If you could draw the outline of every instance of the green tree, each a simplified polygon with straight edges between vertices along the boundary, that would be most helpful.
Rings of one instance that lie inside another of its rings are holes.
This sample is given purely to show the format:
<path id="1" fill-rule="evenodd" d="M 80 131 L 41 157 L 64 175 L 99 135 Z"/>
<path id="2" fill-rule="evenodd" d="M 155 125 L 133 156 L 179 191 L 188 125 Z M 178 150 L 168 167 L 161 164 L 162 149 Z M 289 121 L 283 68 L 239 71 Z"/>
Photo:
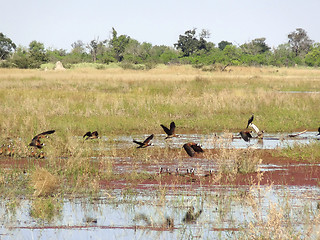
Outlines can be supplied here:
<path id="1" fill-rule="evenodd" d="M 223 63 L 226 64 L 230 63 L 234 65 L 239 65 L 241 63 L 240 58 L 242 54 L 242 50 L 233 45 L 228 45 L 224 48 L 223 52 L 224 58 Z"/>
<path id="2" fill-rule="evenodd" d="M 112 38 L 109 42 L 111 48 L 115 59 L 119 62 L 123 60 L 123 54 L 126 48 L 129 43 L 130 39 L 131 38 L 125 35 L 120 35 L 118 38 L 117 33 L 117 32 L 113 27 L 112 29 Z"/>
<path id="3" fill-rule="evenodd" d="M 173 45 L 177 48 L 175 49 L 180 49 L 185 57 L 192 55 L 196 50 L 198 46 L 198 41 L 195 36 L 196 32 L 196 30 L 194 29 L 192 30 L 187 30 L 185 33 L 185 35 L 179 35 L 179 39 L 177 43 L 176 43 Z"/>
<path id="4" fill-rule="evenodd" d="M 73 53 L 81 54 L 85 53 L 85 44 L 80 40 L 77 41 L 71 44 L 71 45 L 72 48 L 71 53 L 75 54 Z"/>
<path id="5" fill-rule="evenodd" d="M 155 47 L 154 45 L 150 51 L 150 56 L 154 62 L 159 63 L 167 64 L 172 61 L 176 61 L 178 58 L 178 53 L 174 48 L 163 45 L 158 46 L 156 45 Z"/>
<path id="6" fill-rule="evenodd" d="M 48 61 L 54 63 L 58 61 L 62 61 L 63 58 L 67 56 L 67 53 L 65 49 L 48 49 L 47 52 Z"/>
<path id="7" fill-rule="evenodd" d="M 289 43 L 292 49 L 292 50 L 295 54 L 295 56 L 303 56 L 306 54 L 307 54 L 313 43 L 313 40 L 310 39 L 305 30 L 301 28 L 297 28 L 297 29 L 289 34 L 288 35 L 288 39 L 289 39 L 288 43 Z"/>
<path id="8" fill-rule="evenodd" d="M 232 45 L 232 43 L 227 41 L 222 41 L 218 43 L 218 47 L 220 50 L 224 50 L 224 48 L 228 45 Z"/>
<path id="9" fill-rule="evenodd" d="M 44 47 L 44 44 L 36 41 L 34 40 L 29 44 L 29 48 L 30 68 L 39 68 L 41 64 L 42 64 L 48 61 L 48 59 L 46 51 Z"/>
<path id="10" fill-rule="evenodd" d="M 73 64 L 90 61 L 90 56 L 86 51 L 86 47 L 84 43 L 80 40 L 77 40 L 77 41 L 71 44 L 71 46 L 72 48 L 70 53 L 63 59 L 63 63 L 68 64 Z"/>
<path id="11" fill-rule="evenodd" d="M 188 57 L 195 53 L 201 54 L 210 51 L 210 50 L 214 45 L 211 43 L 209 43 L 204 39 L 209 38 L 210 34 L 208 31 L 203 29 L 201 33 L 199 35 L 199 39 L 197 39 L 196 34 L 196 29 L 191 29 L 193 30 L 187 30 L 184 35 L 179 35 L 179 37 L 178 42 L 174 44 L 174 46 L 177 50 L 181 50 L 183 54 L 183 57 Z"/>
<path id="12" fill-rule="evenodd" d="M 270 64 L 274 65 L 275 66 L 286 66 L 286 67 L 294 65 L 294 54 L 292 51 L 289 43 L 285 43 L 287 44 L 280 44 L 277 48 L 273 49 L 273 53 L 270 60 Z"/>
<path id="13" fill-rule="evenodd" d="M 10 60 L 10 61 L 14 67 L 25 69 L 29 68 L 30 66 L 30 59 L 28 56 L 28 50 L 24 47 L 18 46 L 20 47 L 17 47 L 15 52 Z"/>
<path id="14" fill-rule="evenodd" d="M 309 66 L 320 66 L 320 43 L 315 43 L 311 48 L 309 52 L 306 54 L 305 59 L 305 63 Z"/>
<path id="15" fill-rule="evenodd" d="M 264 53 L 270 50 L 270 48 L 265 42 L 266 38 L 257 38 L 248 43 L 246 43 L 240 46 L 242 50 L 245 54 L 250 54 L 254 55 Z"/>
<path id="16" fill-rule="evenodd" d="M 7 59 L 11 52 L 16 49 L 16 45 L 13 43 L 11 39 L 7 37 L 2 33 L 0 33 L 0 60 L 2 60 Z"/>

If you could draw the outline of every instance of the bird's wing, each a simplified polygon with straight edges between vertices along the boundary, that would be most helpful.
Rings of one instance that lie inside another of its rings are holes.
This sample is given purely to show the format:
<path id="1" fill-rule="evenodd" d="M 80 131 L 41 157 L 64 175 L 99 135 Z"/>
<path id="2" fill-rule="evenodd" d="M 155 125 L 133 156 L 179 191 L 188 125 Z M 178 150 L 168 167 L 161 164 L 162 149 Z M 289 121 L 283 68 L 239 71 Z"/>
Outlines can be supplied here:
<path id="1" fill-rule="evenodd" d="M 48 130 L 50 131 L 43 132 L 37 135 L 43 137 L 47 135 L 52 134 L 56 131 L 54 130 Z"/>
<path id="2" fill-rule="evenodd" d="M 134 140 L 133 141 L 133 142 L 141 146 L 145 145 L 144 144 L 144 143 Z"/>
<path id="3" fill-rule="evenodd" d="M 260 132 L 260 131 L 256 125 L 252 123 L 250 123 L 249 126 L 251 126 L 257 134 Z"/>
<path id="4" fill-rule="evenodd" d="M 186 143 L 186 144 L 183 145 L 183 147 L 187 153 L 190 157 L 193 157 L 195 153 L 192 147 L 190 147 L 190 145 Z"/>
<path id="5" fill-rule="evenodd" d="M 34 137 L 32 140 L 33 141 L 37 140 L 44 137 L 49 134 L 51 134 L 55 132 L 55 130 L 48 130 L 50 131 L 43 132 L 35 136 Z"/>
<path id="6" fill-rule="evenodd" d="M 88 133 L 87 131 L 83 137 L 84 139 L 87 135 L 88 137 L 92 136 L 92 134 L 90 131 Z"/>
<path id="7" fill-rule="evenodd" d="M 241 131 L 240 134 L 243 139 L 247 142 L 249 141 L 249 138 L 247 134 Z"/>
<path id="8" fill-rule="evenodd" d="M 174 134 L 176 126 L 174 122 L 171 122 L 170 125 L 170 130 L 171 134 Z"/>
<path id="9" fill-rule="evenodd" d="M 148 143 L 153 139 L 154 135 L 153 133 L 152 135 L 151 135 L 144 140 L 143 144 L 147 144 Z"/>
<path id="10" fill-rule="evenodd" d="M 196 152 L 204 152 L 200 145 L 198 144 L 194 144 L 190 146 L 192 147 L 192 149 Z"/>
<path id="11" fill-rule="evenodd" d="M 171 133 L 169 129 L 165 126 L 161 124 L 160 126 L 161 126 L 167 135 L 171 135 Z"/>

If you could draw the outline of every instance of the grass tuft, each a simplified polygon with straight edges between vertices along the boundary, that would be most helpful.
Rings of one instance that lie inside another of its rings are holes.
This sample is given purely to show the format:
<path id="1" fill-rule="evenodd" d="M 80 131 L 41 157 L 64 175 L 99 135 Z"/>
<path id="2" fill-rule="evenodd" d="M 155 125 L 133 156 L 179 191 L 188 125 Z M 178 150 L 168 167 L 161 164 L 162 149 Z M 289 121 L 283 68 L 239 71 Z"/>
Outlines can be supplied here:
<path id="1" fill-rule="evenodd" d="M 49 171 L 44 168 L 39 167 L 34 170 L 34 171 L 31 175 L 31 185 L 35 190 L 33 195 L 37 197 L 45 196 L 49 196 L 55 193 L 59 186 L 59 181 L 58 177 L 53 175 Z"/>

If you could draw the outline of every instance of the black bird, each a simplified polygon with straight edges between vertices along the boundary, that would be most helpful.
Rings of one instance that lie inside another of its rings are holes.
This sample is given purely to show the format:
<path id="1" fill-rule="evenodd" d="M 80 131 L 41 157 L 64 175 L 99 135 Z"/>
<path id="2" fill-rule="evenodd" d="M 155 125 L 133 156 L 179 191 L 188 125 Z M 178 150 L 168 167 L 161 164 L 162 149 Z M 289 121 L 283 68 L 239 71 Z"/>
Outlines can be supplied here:
<path id="1" fill-rule="evenodd" d="M 176 126 L 174 122 L 171 122 L 170 125 L 170 129 L 169 129 L 165 126 L 161 124 L 160 126 L 161 126 L 167 135 L 167 137 L 165 139 L 176 137 L 180 137 L 179 136 L 175 134 L 175 130 Z"/>
<path id="2" fill-rule="evenodd" d="M 133 142 L 139 145 L 137 148 L 145 148 L 149 146 L 151 146 L 154 144 L 150 143 L 154 136 L 154 134 L 151 135 L 144 140 L 143 142 L 138 142 L 140 141 L 133 140 Z"/>
<path id="3" fill-rule="evenodd" d="M 240 132 L 241 137 L 247 142 L 251 140 L 249 139 L 252 138 L 251 131 L 249 130 L 244 130 Z"/>
<path id="4" fill-rule="evenodd" d="M 183 147 L 187 153 L 190 157 L 193 157 L 195 154 L 196 153 L 204 152 L 200 145 L 193 142 L 189 142 L 185 144 L 184 143 Z"/>
<path id="5" fill-rule="evenodd" d="M 54 130 L 50 130 L 39 134 L 34 137 L 29 145 L 30 146 L 35 147 L 40 149 L 43 148 L 44 144 L 40 142 L 40 139 L 46 137 L 48 136 L 46 135 L 52 134 L 56 131 Z"/>
<path id="6" fill-rule="evenodd" d="M 248 128 L 251 122 L 252 123 L 254 119 L 254 114 L 251 114 L 253 115 L 249 118 L 248 123 L 246 128 Z"/>
<path id="7" fill-rule="evenodd" d="M 320 135 L 320 127 L 318 128 L 318 132 L 317 136 Z"/>
<path id="8" fill-rule="evenodd" d="M 189 209 L 186 214 L 182 221 L 188 223 L 195 222 L 198 218 L 202 212 L 203 211 L 202 209 L 197 212 L 195 212 L 194 207 L 193 207 L 189 208 Z"/>
<path id="9" fill-rule="evenodd" d="M 91 132 L 89 131 L 82 137 L 86 139 L 85 140 L 91 139 L 95 139 L 98 138 L 99 135 L 97 131 Z"/>

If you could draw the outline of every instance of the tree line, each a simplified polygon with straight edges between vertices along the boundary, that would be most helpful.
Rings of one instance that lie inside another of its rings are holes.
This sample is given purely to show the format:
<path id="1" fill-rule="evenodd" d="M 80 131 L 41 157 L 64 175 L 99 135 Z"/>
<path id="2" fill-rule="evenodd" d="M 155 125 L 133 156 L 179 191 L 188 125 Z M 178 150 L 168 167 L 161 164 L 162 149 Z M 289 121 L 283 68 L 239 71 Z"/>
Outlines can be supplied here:
<path id="1" fill-rule="evenodd" d="M 160 46 L 145 42 L 141 43 L 127 35 L 119 35 L 113 27 L 110 39 L 100 41 L 99 38 L 91 40 L 88 44 L 80 40 L 71 44 L 72 49 L 69 52 L 64 49 L 46 49 L 44 44 L 35 40 L 30 43 L 28 47 L 18 46 L 8 37 L 0 32 L 0 67 L 31 68 L 39 68 L 42 64 L 60 61 L 67 67 L 71 67 L 74 64 L 87 62 L 107 64 L 112 63 L 118 63 L 125 68 L 134 68 L 139 65 L 147 68 L 151 68 L 157 64 L 191 64 L 197 67 L 219 64 L 226 65 L 236 65 L 259 66 L 263 65 L 282 66 L 291 66 L 300 65 L 316 67 L 320 67 L 320 43 L 316 43 L 310 39 L 306 31 L 302 28 L 298 28 L 288 34 L 288 41 L 276 47 L 272 48 L 268 46 L 264 37 L 254 39 L 241 45 L 235 45 L 231 42 L 227 41 L 220 41 L 217 46 L 208 40 L 210 36 L 210 32 L 204 29 L 197 34 L 197 29 L 191 29 L 186 31 L 178 37 L 177 43 L 172 47 L 161 45 Z"/>

